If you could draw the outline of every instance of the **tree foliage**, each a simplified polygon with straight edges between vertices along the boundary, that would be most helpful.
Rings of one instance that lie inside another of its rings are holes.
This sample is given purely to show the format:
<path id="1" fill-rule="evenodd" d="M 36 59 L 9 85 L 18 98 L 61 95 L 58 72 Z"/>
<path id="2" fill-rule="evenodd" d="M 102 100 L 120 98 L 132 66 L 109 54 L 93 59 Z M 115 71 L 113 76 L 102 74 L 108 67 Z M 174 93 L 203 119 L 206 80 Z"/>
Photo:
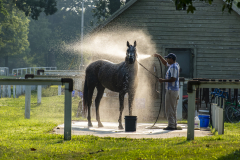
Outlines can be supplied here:
<path id="1" fill-rule="evenodd" d="M 98 24 L 105 20 L 118 10 L 121 6 L 125 5 L 125 2 L 122 0 L 97 0 L 99 1 L 95 1 L 95 8 L 93 10 L 93 15 L 96 19 L 97 17 L 97 22 Z"/>
<path id="2" fill-rule="evenodd" d="M 182 8 L 187 7 L 187 13 L 192 12 L 190 13 L 195 13 L 193 12 L 197 9 L 193 6 L 193 0 L 175 0 L 175 5 L 177 9 L 181 9 Z M 229 13 L 231 13 L 233 9 L 232 8 L 232 7 L 234 0 L 225 0 L 225 3 L 222 8 L 222 12 L 226 11 L 224 10 L 227 9 Z M 210 3 L 208 4 L 212 4 L 212 1 L 214 0 L 201 0 L 199 1 L 204 1 Z M 237 5 L 238 8 L 240 8 L 240 2 L 238 2 Z"/>
<path id="3" fill-rule="evenodd" d="M 1 21 L 0 20 L 1 26 L 0 36 L 1 38 L 0 45 L 0 49 L 1 57 L 9 58 L 8 57 L 8 56 L 19 55 L 23 54 L 29 51 L 28 49 L 29 45 L 28 38 L 28 33 L 29 21 L 27 17 L 26 18 L 23 12 L 18 10 L 12 3 L 7 3 L 9 4 L 4 4 L 4 8 L 6 9 L 7 13 L 6 15 L 0 13 Z M 5 62 L 6 66 L 9 63 Z"/>

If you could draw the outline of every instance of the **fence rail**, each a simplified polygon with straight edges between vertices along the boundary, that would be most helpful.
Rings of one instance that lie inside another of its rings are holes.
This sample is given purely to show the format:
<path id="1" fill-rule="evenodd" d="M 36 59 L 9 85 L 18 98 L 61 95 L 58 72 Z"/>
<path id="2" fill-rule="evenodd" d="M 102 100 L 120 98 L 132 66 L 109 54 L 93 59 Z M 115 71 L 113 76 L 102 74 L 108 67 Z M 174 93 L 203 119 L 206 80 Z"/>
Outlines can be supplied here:
<path id="1" fill-rule="evenodd" d="M 196 91 L 197 88 L 232 88 L 237 89 L 235 88 L 240 88 L 240 84 L 239 80 L 226 80 L 218 79 L 220 80 L 212 79 L 195 79 L 197 80 L 192 80 L 188 81 L 188 122 L 187 139 L 189 140 L 193 140 L 194 138 L 194 119 Z M 223 117 L 224 119 L 224 108 L 223 104 L 225 103 L 219 103 L 222 101 L 219 101 L 216 99 L 215 103 L 212 104 L 212 111 L 211 111 L 213 115 L 212 117 L 213 123 L 214 121 L 213 126 L 220 134 L 222 133 L 223 135 L 224 131 L 224 122 Z"/>
<path id="2" fill-rule="evenodd" d="M 0 85 L 21 85 L 26 86 L 25 89 L 25 93 L 27 98 L 25 98 L 25 118 L 29 119 L 30 117 L 30 111 L 31 91 L 31 85 L 65 85 L 65 91 L 64 118 L 64 140 L 71 140 L 71 135 L 72 121 L 71 123 L 72 115 L 72 97 L 71 99 L 72 94 L 73 84 L 73 80 L 69 78 L 67 79 L 68 78 L 62 79 L 64 78 L 60 79 L 0 79 Z"/>

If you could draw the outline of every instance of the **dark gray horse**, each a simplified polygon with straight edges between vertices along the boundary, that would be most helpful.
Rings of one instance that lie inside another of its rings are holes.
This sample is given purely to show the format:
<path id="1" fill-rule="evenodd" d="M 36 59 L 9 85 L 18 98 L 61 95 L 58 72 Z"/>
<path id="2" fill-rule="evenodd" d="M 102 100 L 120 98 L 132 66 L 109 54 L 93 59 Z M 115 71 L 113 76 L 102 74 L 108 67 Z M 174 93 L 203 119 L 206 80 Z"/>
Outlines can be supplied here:
<path id="1" fill-rule="evenodd" d="M 129 109 L 129 115 L 132 116 L 132 107 L 135 93 L 137 85 L 137 80 L 138 64 L 134 62 L 136 62 L 137 55 L 136 50 L 136 40 L 133 47 L 127 42 L 128 49 L 127 50 L 125 60 L 123 63 L 115 64 L 109 61 L 103 60 L 99 60 L 92 63 L 86 68 L 86 74 L 84 86 L 83 100 L 85 113 L 88 109 L 88 127 L 92 127 L 90 112 L 90 108 L 92 103 L 92 97 L 95 87 L 97 88 L 97 95 L 95 100 L 96 110 L 96 118 L 98 122 L 98 127 L 103 127 L 103 126 L 100 120 L 99 111 L 99 105 L 105 89 L 106 88 L 112 91 L 119 93 L 120 111 L 119 120 L 118 119 L 119 124 L 118 128 L 123 130 L 122 121 L 122 114 L 124 107 L 124 97 L 126 93 L 128 93 Z"/>

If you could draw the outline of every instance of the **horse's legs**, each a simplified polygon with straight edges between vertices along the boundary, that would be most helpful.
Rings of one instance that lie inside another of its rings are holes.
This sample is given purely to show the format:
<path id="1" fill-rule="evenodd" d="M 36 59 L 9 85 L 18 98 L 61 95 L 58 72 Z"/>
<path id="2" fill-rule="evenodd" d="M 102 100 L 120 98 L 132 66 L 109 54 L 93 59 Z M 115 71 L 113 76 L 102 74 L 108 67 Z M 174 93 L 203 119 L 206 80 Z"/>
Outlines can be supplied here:
<path id="1" fill-rule="evenodd" d="M 88 97 L 87 102 L 88 100 L 88 118 L 87 116 L 88 122 L 88 127 L 92 127 L 93 126 L 91 120 L 91 111 L 90 111 L 92 103 L 92 98 L 95 86 L 94 86 L 88 89 Z"/>
<path id="2" fill-rule="evenodd" d="M 105 88 L 101 85 L 98 85 L 97 88 L 97 92 L 98 90 L 97 95 L 95 100 L 96 114 L 96 119 L 98 122 L 98 127 L 103 127 L 103 126 L 100 120 L 99 111 L 99 107 L 101 99 L 104 93 Z"/>
<path id="3" fill-rule="evenodd" d="M 119 96 L 119 101 L 120 105 L 119 112 L 120 110 L 119 121 L 118 119 L 119 124 L 118 128 L 121 129 L 123 129 L 122 122 L 122 114 L 124 107 L 124 97 L 125 93 L 121 93 L 120 91 Z"/>
<path id="4" fill-rule="evenodd" d="M 129 116 L 132 116 L 132 109 L 134 101 L 135 92 L 130 92 L 129 94 L 128 92 L 128 96 L 129 110 Z"/>

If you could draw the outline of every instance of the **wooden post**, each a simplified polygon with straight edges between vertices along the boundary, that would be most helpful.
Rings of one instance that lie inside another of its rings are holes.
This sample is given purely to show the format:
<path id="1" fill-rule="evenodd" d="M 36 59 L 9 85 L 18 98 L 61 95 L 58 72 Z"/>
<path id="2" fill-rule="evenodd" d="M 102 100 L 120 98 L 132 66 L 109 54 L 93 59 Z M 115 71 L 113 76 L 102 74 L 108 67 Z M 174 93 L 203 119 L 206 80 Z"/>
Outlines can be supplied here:
<path id="1" fill-rule="evenodd" d="M 194 140 L 194 123 L 195 107 L 195 103 L 196 93 L 196 89 L 194 85 L 191 87 L 193 88 L 193 92 L 192 93 L 188 93 L 188 123 L 187 136 L 187 140 Z"/>
<path id="2" fill-rule="evenodd" d="M 61 95 L 61 85 L 58 85 L 58 96 Z"/>
<path id="3" fill-rule="evenodd" d="M 222 134 L 224 134 L 224 129 L 225 115 L 225 99 L 223 99 L 223 111 L 222 115 L 223 117 L 222 130 Z"/>
<path id="4" fill-rule="evenodd" d="M 182 103 L 183 97 L 182 99 L 183 95 L 183 82 L 180 82 L 179 98 L 178 102 L 177 111 L 177 120 L 182 120 Z"/>
<path id="5" fill-rule="evenodd" d="M 16 86 L 14 84 L 13 87 L 13 98 L 16 98 L 16 94 L 15 90 Z"/>
<path id="6" fill-rule="evenodd" d="M 30 111 L 31 97 L 31 86 L 29 85 L 26 86 L 25 97 L 25 118 L 30 119 Z"/>
<path id="7" fill-rule="evenodd" d="M 68 90 L 69 88 L 69 83 L 65 83 L 65 100 L 64 115 L 64 140 L 71 140 L 71 136 L 72 122 L 71 123 L 72 115 L 72 96 L 71 98 L 72 92 Z"/>
<path id="8" fill-rule="evenodd" d="M 5 90 L 6 85 L 3 85 L 2 90 L 2 96 L 3 98 L 6 97 L 6 88 Z"/>
<path id="9" fill-rule="evenodd" d="M 11 85 L 8 85 L 8 97 L 11 98 Z"/>
<path id="10" fill-rule="evenodd" d="M 40 104 L 41 104 L 42 88 L 42 86 L 40 85 L 38 85 L 37 92 L 37 103 Z"/>

